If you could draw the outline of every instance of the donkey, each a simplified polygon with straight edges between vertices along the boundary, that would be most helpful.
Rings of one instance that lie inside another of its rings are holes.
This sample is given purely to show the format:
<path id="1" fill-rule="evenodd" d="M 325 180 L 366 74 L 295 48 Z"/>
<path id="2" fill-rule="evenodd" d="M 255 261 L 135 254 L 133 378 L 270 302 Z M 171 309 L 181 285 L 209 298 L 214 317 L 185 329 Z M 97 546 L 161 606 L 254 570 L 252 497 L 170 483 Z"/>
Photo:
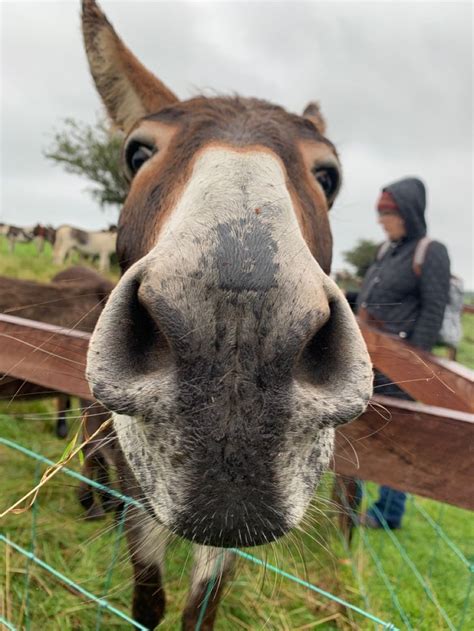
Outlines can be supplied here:
<path id="1" fill-rule="evenodd" d="M 115 226 L 108 230 L 94 231 L 87 231 L 67 225 L 62 225 L 56 231 L 53 258 L 54 262 L 59 265 L 63 263 L 69 254 L 74 250 L 86 255 L 99 257 L 99 270 L 103 272 L 108 271 L 110 266 L 110 256 L 115 253 L 116 241 L 116 230 Z"/>
<path id="2" fill-rule="evenodd" d="M 54 245 L 55 231 L 52 226 L 45 226 L 41 224 L 36 224 L 35 226 L 25 227 L 21 227 L 0 223 L 0 235 L 6 237 L 9 243 L 9 249 L 10 253 L 14 252 L 16 243 L 28 243 L 35 239 L 37 249 L 39 253 L 43 252 L 45 240 Z"/>
<path id="3" fill-rule="evenodd" d="M 76 328 L 89 333 L 93 330 L 107 298 L 114 286 L 112 282 L 102 277 L 96 272 L 85 267 L 74 266 L 58 273 L 50 283 L 41 283 L 34 281 L 0 276 L 0 313 L 4 313 L 69 328 Z M 0 376 L 0 392 L 3 396 L 21 398 L 35 393 L 39 396 L 44 396 L 44 389 L 21 381 Z M 70 396 L 57 392 L 57 414 L 56 433 L 58 437 L 65 438 L 67 434 L 66 412 L 70 407 Z"/>
<path id="4" fill-rule="evenodd" d="M 37 224 L 33 229 L 33 234 L 39 254 L 40 253 L 44 252 L 45 242 L 49 242 L 50 244 L 54 246 L 55 239 L 56 235 L 56 231 L 51 225 L 47 225 Z"/>
<path id="5" fill-rule="evenodd" d="M 9 243 L 9 251 L 12 255 L 14 252 L 16 243 L 28 243 L 33 240 L 34 236 L 34 226 L 22 227 L 5 224 L 0 224 L 0 235 L 5 236 Z"/>
<path id="6" fill-rule="evenodd" d="M 95 397 L 112 412 L 119 445 L 121 490 L 142 502 L 145 514 L 129 508 L 126 527 L 134 573 L 133 616 L 152 630 L 164 615 L 165 596 L 161 580 L 164 542 L 170 531 L 195 543 L 195 562 L 182 627 L 188 631 L 200 620 L 202 629 L 212 629 L 222 587 L 232 568 L 230 547 L 262 545 L 281 537 L 300 522 L 332 454 L 336 426 L 358 417 L 365 409 L 372 391 L 372 369 L 363 339 L 345 298 L 330 277 L 332 243 L 328 213 L 340 188 L 341 172 L 337 151 L 325 135 L 325 123 L 317 105 L 311 103 L 300 117 L 266 101 L 239 97 L 198 97 L 182 102 L 128 50 L 94 0 L 83 0 L 82 23 L 85 46 L 93 79 L 113 124 L 124 131 L 123 167 L 131 186 L 119 219 L 117 249 L 122 275 L 99 319 L 88 350 L 87 377 Z"/>
<path id="7" fill-rule="evenodd" d="M 75 328 L 88 332 L 92 331 L 114 285 L 94 271 L 85 267 L 74 266 L 60 272 L 53 278 L 51 284 L 0 276 L 0 313 L 9 313 L 32 320 L 54 324 L 67 328 Z M 39 398 L 55 396 L 57 408 L 56 435 L 60 438 L 66 438 L 68 431 L 66 413 L 71 407 L 70 395 L 60 392 L 53 392 L 37 385 L 0 374 L 0 393 L 2 397 L 13 397 L 17 399 L 34 396 Z M 109 469 L 115 464 L 113 455 L 116 442 L 113 438 L 113 430 L 105 427 L 96 437 L 83 448 L 84 462 L 82 469 L 82 474 L 107 486 L 110 482 Z M 109 495 L 99 493 L 100 503 L 96 502 L 96 495 L 90 486 L 83 483 L 78 488 L 78 499 L 86 511 L 85 519 L 94 519 L 102 517 L 105 510 L 116 508 L 116 504 Z M 84 432 L 86 438 L 99 430 L 102 423 L 110 417 L 110 413 L 96 402 L 80 399 L 80 405 L 84 412 Z"/>

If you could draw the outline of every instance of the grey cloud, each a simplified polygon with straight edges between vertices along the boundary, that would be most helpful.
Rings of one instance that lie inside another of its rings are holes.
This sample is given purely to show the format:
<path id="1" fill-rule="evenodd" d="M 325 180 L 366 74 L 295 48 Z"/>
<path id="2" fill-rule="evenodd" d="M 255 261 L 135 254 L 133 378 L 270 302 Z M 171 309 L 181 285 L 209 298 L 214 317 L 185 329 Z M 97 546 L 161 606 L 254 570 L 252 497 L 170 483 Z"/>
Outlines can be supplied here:
<path id="1" fill-rule="evenodd" d="M 332 213 L 336 268 L 342 265 L 342 251 L 351 247 L 359 236 L 383 239 L 374 217 L 374 203 L 381 185 L 407 174 L 419 174 L 426 182 L 430 193 L 428 214 L 431 234 L 448 244 L 454 268 L 473 288 L 472 232 L 472 6 L 466 3 L 327 3 L 315 2 L 153 3 L 105 1 L 101 4 L 119 33 L 137 56 L 181 97 L 186 98 L 202 91 L 234 92 L 266 98 L 299 113 L 309 100 L 319 99 L 328 122 L 329 135 L 339 148 L 345 172 L 345 187 Z M 102 108 L 88 73 L 79 26 L 79 1 L 75 2 L 2 3 L 2 118 L 1 122 L 2 184 L 0 220 L 27 224 L 50 215 L 58 224 L 67 221 L 90 227 L 105 225 L 110 221 L 83 192 L 88 183 L 51 166 L 41 156 L 52 130 L 68 115 L 91 123 Z"/>

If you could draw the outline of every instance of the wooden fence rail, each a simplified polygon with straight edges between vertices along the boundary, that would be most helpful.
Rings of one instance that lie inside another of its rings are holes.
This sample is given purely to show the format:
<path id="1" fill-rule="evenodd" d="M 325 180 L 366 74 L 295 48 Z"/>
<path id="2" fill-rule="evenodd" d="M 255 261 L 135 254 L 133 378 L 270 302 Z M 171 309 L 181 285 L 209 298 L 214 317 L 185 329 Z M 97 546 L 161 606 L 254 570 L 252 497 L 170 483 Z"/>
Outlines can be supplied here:
<path id="1" fill-rule="evenodd" d="M 400 401 L 393 398 L 374 396 L 367 412 L 356 421 L 338 428 L 334 461 L 336 473 L 346 476 L 353 476 L 398 488 L 465 508 L 474 509 L 474 493 L 472 489 L 472 474 L 474 463 L 474 372 L 449 361 L 437 358 L 427 353 L 416 352 L 396 337 L 386 335 L 361 323 L 361 327 L 375 366 L 398 383 L 420 403 Z M 0 375 L 0 396 L 35 392 L 43 394 L 58 391 L 89 399 L 93 398 L 84 375 L 89 334 L 0 314 Z"/>
<path id="2" fill-rule="evenodd" d="M 49 391 L 57 391 L 88 399 L 93 398 L 85 378 L 86 356 L 90 334 L 8 315 L 0 315 L 0 376 L 0 391 L 8 389 L 9 393 L 12 388 L 10 381 L 14 377 L 17 387 L 26 387 L 29 382 Z"/>
<path id="3" fill-rule="evenodd" d="M 474 371 L 452 361 L 437 357 L 429 353 L 410 346 L 395 335 L 390 335 L 370 326 L 363 322 L 359 324 L 375 367 L 391 379 L 416 400 L 426 404 L 467 412 L 474 413 Z"/>
<path id="4" fill-rule="evenodd" d="M 357 420 L 338 429 L 336 436 L 335 471 L 342 475 L 372 481 L 443 502 L 474 510 L 474 494 L 472 480 L 474 461 L 474 415 L 418 403 L 396 400 L 391 397 L 374 396 L 368 411 Z"/>

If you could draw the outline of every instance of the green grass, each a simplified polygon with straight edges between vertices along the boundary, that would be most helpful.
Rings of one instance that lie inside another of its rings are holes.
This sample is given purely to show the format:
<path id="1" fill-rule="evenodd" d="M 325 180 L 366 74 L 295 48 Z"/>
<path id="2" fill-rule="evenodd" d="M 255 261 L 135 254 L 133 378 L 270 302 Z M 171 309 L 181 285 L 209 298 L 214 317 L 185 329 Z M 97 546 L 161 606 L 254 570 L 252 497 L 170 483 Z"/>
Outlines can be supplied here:
<path id="1" fill-rule="evenodd" d="M 77 252 L 73 253 L 68 261 L 61 265 L 54 264 L 52 258 L 52 248 L 49 243 L 45 243 L 45 248 L 43 253 L 38 253 L 37 248 L 34 242 L 17 244 L 13 256 L 9 251 L 9 245 L 6 238 L 0 236 L 0 275 L 33 280 L 44 282 L 51 280 L 55 274 L 72 265 L 81 265 L 95 269 L 94 265 L 87 259 L 82 258 Z M 112 280 L 117 280 L 119 275 L 117 266 L 112 266 L 111 271 L 105 275 Z"/>
<path id="2" fill-rule="evenodd" d="M 353 563 L 371 599 L 365 603 L 352 572 L 351 560 L 340 540 L 335 522 L 328 514 L 324 500 L 315 500 L 315 505 L 327 514 L 318 517 L 313 507 L 304 532 L 288 538 L 271 549 L 260 548 L 251 552 L 285 570 L 309 581 L 403 628 L 386 588 L 378 575 L 367 548 L 367 541 L 372 547 L 397 593 L 403 609 L 416 629 L 445 629 L 443 621 L 386 533 L 378 531 L 366 531 L 363 537 L 357 532 L 352 548 Z M 235 629 L 372 629 L 372 625 L 362 618 L 286 579 L 267 573 L 240 559 L 238 571 L 221 609 L 217 629 L 228 631 Z M 115 535 L 111 518 L 98 522 L 85 522 L 74 492 L 76 482 L 62 473 L 42 490 L 39 498 L 35 550 L 38 556 L 97 595 L 103 595 L 103 585 L 114 547 Z M 403 529 L 395 535 L 436 594 L 441 604 L 455 623 L 459 622 L 468 586 L 469 572 L 446 544 L 439 538 L 410 501 Z M 30 569 L 30 609 L 34 628 L 57 630 L 95 629 L 96 607 L 72 594 L 42 569 L 32 565 Z M 60 457 L 65 443 L 54 438 L 50 404 L 37 403 L 11 405 L 0 418 L 0 434 L 53 459 Z M 166 585 L 169 609 L 162 629 L 176 629 L 184 605 L 190 564 L 188 543 L 176 542 L 170 546 L 167 556 Z M 23 455 L 2 447 L 0 453 L 2 484 L 2 508 L 29 489 L 43 468 Z M 472 515 L 460 509 L 416 498 L 468 558 L 471 553 Z M 5 577 L 6 559 L 0 563 L 0 572 L 4 586 L 3 607 L 17 624 L 23 598 L 26 562 L 15 551 L 8 558 L 8 582 Z M 123 541 L 108 593 L 109 602 L 128 613 L 131 600 L 131 570 Z M 12 540 L 29 549 L 31 542 L 32 511 L 25 514 L 8 516 L 1 528 Z M 104 629 L 128 627 L 111 615 L 104 615 Z M 323 496 L 329 496 L 331 478 L 327 476 L 320 491 Z M 466 620 L 465 629 L 473 628 L 474 618 L 471 612 Z M 28 414 L 38 414 L 38 420 L 28 419 Z M 368 485 L 371 495 L 376 491 L 374 485 Z M 317 621 L 333 618 L 316 626 Z"/>
<path id="3" fill-rule="evenodd" d="M 255 549 L 250 552 L 359 606 L 400 628 L 405 628 L 372 558 L 371 551 L 381 565 L 403 611 L 416 630 L 439 631 L 448 628 L 387 533 L 380 531 L 357 532 L 350 552 L 344 548 L 334 519 L 328 509 L 332 478 L 327 474 L 305 522 L 303 532 L 297 532 L 274 546 Z M 374 625 L 331 601 L 285 579 L 264 571 L 247 561 L 239 560 L 238 569 L 221 607 L 216 628 L 220 631 L 232 631 L 236 629 L 298 631 L 313 629 L 373 629 Z M 98 596 L 104 595 L 104 584 L 114 548 L 116 534 L 111 516 L 98 522 L 86 522 L 75 496 L 76 481 L 60 474 L 42 489 L 37 504 L 36 555 Z M 456 626 L 461 620 L 470 578 L 468 569 L 420 513 L 420 507 L 425 510 L 473 564 L 471 512 L 415 497 L 409 501 L 403 529 L 392 536 L 400 543 Z M 32 631 L 96 630 L 97 608 L 67 589 L 56 579 L 34 564 L 29 564 L 29 607 Z M 53 459 L 59 459 L 66 444 L 54 437 L 54 407 L 51 401 L 9 402 L 0 402 L 0 434 Z M 24 558 L 0 544 L 0 613 L 21 629 L 27 629 L 24 604 L 27 565 Z M 180 629 L 179 620 L 184 606 L 190 567 L 189 544 L 176 540 L 169 546 L 165 581 L 168 603 L 166 619 L 160 629 Z M 43 469 L 27 457 L 0 446 L 0 511 L 31 488 Z M 60 269 L 52 265 L 50 249 L 42 256 L 33 255 L 32 244 L 20 245 L 14 258 L 0 245 L 0 273 L 45 280 L 50 278 Z M 108 601 L 129 614 L 131 599 L 131 571 L 125 544 L 121 540 L 119 556 L 107 595 Z M 30 511 L 20 515 L 9 515 L 1 525 L 2 531 L 18 544 L 30 549 L 32 515 Z M 465 316 L 465 336 L 458 356 L 474 369 L 474 316 Z M 128 625 L 113 615 L 103 614 L 101 629 L 129 629 Z M 464 621 L 464 631 L 474 627 L 472 605 Z M 367 484 L 368 494 L 376 494 L 376 485 Z M 71 412 L 71 424 L 78 423 Z"/>
<path id="4" fill-rule="evenodd" d="M 85 522 L 82 518 L 83 512 L 74 495 L 75 482 L 62 474 L 44 488 L 39 499 L 36 554 L 93 593 L 100 596 L 115 540 L 111 517 L 99 522 Z M 258 629 L 263 627 L 267 619 L 271 620 L 270 628 L 293 630 L 329 616 L 336 616 L 337 624 L 321 624 L 320 629 L 349 628 L 346 613 L 331 603 L 283 579 L 269 575 L 245 561 L 239 561 L 239 568 L 231 590 L 225 598 L 218 629 Z M 306 577 L 301 554 L 305 558 L 307 578 L 352 601 L 354 596 L 349 569 L 340 565 L 334 550 L 329 555 L 319 548 L 311 538 L 321 536 L 327 539 L 336 534 L 333 526 L 326 518 L 319 529 L 312 525 L 313 534 L 301 536 L 298 545 L 290 541 L 281 543 L 272 550 L 257 550 L 256 554 L 300 577 Z M 34 628 L 61 629 L 95 629 L 96 608 L 83 602 L 63 588 L 43 570 L 33 566 L 31 570 L 30 610 L 34 612 Z M 42 410 L 39 414 L 48 414 L 48 404 L 15 404 L 16 415 L 0 415 L 0 434 L 54 459 L 61 455 L 65 443 L 53 437 L 52 419 L 41 417 L 37 420 L 24 420 L 25 410 Z M 166 586 L 168 598 L 168 613 L 163 629 L 176 629 L 184 606 L 189 570 L 189 544 L 178 541 L 170 546 L 167 556 Z M 2 507 L 29 489 L 37 476 L 37 465 L 26 457 L 2 447 L 0 453 L 3 485 Z M 125 547 L 122 541 L 120 557 L 114 572 L 109 600 L 127 613 L 131 600 L 130 578 L 131 572 Z M 25 561 L 14 551 L 10 556 L 8 590 L 3 599 L 10 602 L 9 610 L 17 610 L 11 619 L 16 622 L 24 588 Z M 29 549 L 31 538 L 31 513 L 6 517 L 2 530 L 15 542 Z M 127 627 L 107 614 L 104 618 L 104 629 Z M 63 612 L 60 621 L 55 620 L 59 611 Z M 6 572 L 4 561 L 0 571 Z M 345 587 L 344 575 L 349 579 Z"/>
<path id="5" fill-rule="evenodd" d="M 471 368 L 474 369 L 474 314 L 463 314 L 463 338 L 459 347 L 457 355 L 457 361 L 462 364 Z"/>

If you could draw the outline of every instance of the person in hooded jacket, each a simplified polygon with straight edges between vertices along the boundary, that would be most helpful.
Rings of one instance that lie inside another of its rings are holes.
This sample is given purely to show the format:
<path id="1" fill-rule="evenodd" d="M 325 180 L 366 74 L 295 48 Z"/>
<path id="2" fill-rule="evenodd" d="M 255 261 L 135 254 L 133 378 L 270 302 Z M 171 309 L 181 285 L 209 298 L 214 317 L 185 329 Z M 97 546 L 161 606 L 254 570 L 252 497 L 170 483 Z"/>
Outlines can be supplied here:
<path id="1" fill-rule="evenodd" d="M 424 184 L 418 178 L 404 178 L 383 188 L 377 205 L 378 219 L 388 238 L 388 243 L 381 249 L 375 261 L 367 271 L 356 301 L 356 310 L 360 318 L 390 333 L 397 335 L 415 347 L 430 351 L 437 341 L 449 295 L 450 273 L 450 261 L 445 245 L 436 241 L 430 241 L 419 273 L 415 273 L 414 256 L 418 242 L 426 236 L 427 228 L 425 219 L 426 193 Z M 404 513 L 406 494 L 382 485 L 378 501 L 360 518 L 361 524 L 377 529 L 382 526 L 379 516 L 383 516 L 390 528 L 395 529 L 400 527 Z M 374 377 L 374 393 L 410 400 L 410 396 L 403 391 L 386 376 L 376 371 Z"/>

